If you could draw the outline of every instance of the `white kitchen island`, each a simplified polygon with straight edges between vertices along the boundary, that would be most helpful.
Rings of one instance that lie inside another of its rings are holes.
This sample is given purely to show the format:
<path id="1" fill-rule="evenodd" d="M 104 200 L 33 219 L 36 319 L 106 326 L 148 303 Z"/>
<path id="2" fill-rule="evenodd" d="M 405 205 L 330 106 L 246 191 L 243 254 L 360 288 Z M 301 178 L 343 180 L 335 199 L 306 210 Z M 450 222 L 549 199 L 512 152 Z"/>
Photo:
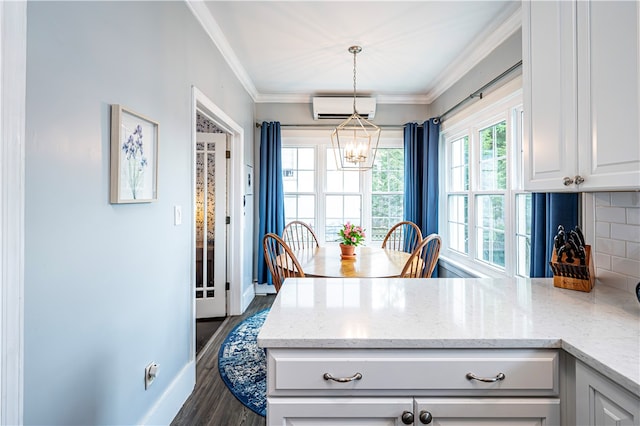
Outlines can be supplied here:
<path id="1" fill-rule="evenodd" d="M 640 424 L 640 305 L 633 295 L 600 285 L 590 293 L 554 288 L 550 279 L 337 279 L 300 278 L 287 280 L 277 297 L 258 336 L 258 345 L 267 349 L 268 394 L 267 425 L 352 424 L 447 424 L 447 420 L 473 424 L 484 418 L 490 424 L 578 424 L 599 424 L 598 410 Z M 596 376 L 608 387 L 597 386 L 583 371 Z"/>

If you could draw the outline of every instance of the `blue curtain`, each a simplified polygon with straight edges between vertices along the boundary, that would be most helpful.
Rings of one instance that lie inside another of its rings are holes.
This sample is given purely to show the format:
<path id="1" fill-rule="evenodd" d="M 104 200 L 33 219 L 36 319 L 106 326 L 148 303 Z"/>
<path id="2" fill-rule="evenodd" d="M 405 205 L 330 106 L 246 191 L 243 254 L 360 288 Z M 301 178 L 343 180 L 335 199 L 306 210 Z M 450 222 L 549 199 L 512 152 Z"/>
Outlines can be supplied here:
<path id="1" fill-rule="evenodd" d="M 556 234 L 559 225 L 563 225 L 566 230 L 572 230 L 578 223 L 578 193 L 533 193 L 532 198 L 532 221 L 530 277 L 553 277 L 549 264 L 554 244 L 553 240 Z"/>
<path id="2" fill-rule="evenodd" d="M 263 122 L 261 126 L 260 152 L 259 209 L 259 221 L 258 240 L 260 257 L 258 255 L 258 282 L 272 284 L 272 279 L 263 256 L 262 242 L 264 235 L 271 232 L 282 236 L 285 221 L 284 208 L 284 196 L 282 174 L 281 145 L 281 128 L 279 122 Z"/>
<path id="3" fill-rule="evenodd" d="M 440 129 L 440 121 L 436 118 L 432 118 L 419 125 L 415 123 L 407 123 L 404 127 L 404 151 L 405 155 L 404 174 L 404 219 L 416 223 L 420 228 L 424 236 L 438 232 L 438 152 Z M 437 277 L 437 267 L 432 276 Z"/>

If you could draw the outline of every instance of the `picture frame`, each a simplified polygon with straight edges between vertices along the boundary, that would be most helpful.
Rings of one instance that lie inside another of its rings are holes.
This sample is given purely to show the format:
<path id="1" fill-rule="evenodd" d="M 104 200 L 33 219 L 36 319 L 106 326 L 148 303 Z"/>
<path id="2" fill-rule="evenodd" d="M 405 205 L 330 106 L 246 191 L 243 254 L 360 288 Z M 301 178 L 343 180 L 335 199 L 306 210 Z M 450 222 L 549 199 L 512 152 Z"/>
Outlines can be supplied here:
<path id="1" fill-rule="evenodd" d="M 157 201 L 159 124 L 153 120 L 118 104 L 112 104 L 111 109 L 110 204 L 143 203 Z"/>

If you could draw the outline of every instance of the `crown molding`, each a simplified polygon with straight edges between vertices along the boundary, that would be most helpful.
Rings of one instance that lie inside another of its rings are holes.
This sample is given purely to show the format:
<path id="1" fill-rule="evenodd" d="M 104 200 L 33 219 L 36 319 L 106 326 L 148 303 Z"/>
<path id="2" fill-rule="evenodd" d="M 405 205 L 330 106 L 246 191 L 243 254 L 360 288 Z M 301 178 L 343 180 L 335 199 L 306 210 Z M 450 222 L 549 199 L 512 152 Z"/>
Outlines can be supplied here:
<path id="1" fill-rule="evenodd" d="M 316 95 L 296 94 L 258 94 L 255 100 L 256 103 L 311 103 L 313 98 Z M 360 96 L 375 96 L 377 104 L 428 104 L 426 95 L 390 95 L 360 94 Z M 331 96 L 331 94 L 324 93 L 320 96 Z M 344 94 L 336 95 L 337 96 L 344 96 Z"/>
<path id="2" fill-rule="evenodd" d="M 455 61 L 445 69 L 435 81 L 432 88 L 427 92 L 426 97 L 427 103 L 430 104 L 466 74 L 489 54 L 522 26 L 522 15 L 520 3 L 512 9 L 506 11 L 496 19 L 496 22 L 501 22 L 494 27 L 489 27 L 484 34 L 476 38 L 476 42 L 471 44 L 459 55 L 459 59 Z"/>
<path id="3" fill-rule="evenodd" d="M 207 7 L 204 1 L 200 0 L 184 0 L 207 34 L 214 43 L 228 64 L 247 92 L 255 102 L 259 95 L 255 86 L 249 75 L 244 68 L 237 57 L 219 26 Z"/>

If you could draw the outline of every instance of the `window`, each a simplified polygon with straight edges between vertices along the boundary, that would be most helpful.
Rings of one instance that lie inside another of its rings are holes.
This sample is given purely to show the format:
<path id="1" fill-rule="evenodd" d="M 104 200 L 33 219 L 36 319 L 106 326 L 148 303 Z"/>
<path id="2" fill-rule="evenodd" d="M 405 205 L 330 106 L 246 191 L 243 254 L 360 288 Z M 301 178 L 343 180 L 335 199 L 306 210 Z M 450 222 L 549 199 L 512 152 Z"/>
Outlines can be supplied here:
<path id="1" fill-rule="evenodd" d="M 386 130 L 382 133 L 373 169 L 365 172 L 338 170 L 336 164 L 329 130 L 292 130 L 284 129 L 282 135 L 282 159 L 285 205 L 285 221 L 301 220 L 312 225 L 320 241 L 328 244 L 338 241 L 338 232 L 342 225 L 348 221 L 362 226 L 366 231 L 365 245 L 379 246 L 389 228 L 403 218 L 404 162 L 403 137 L 401 130 Z"/>
<path id="2" fill-rule="evenodd" d="M 480 273 L 490 275 L 529 276 L 530 245 L 531 195 L 518 190 L 520 167 L 516 160 L 521 141 L 522 105 L 521 89 L 516 82 L 509 83 L 483 100 L 443 123 L 441 157 L 444 184 L 440 216 L 440 232 L 443 238 L 442 255 Z"/>

